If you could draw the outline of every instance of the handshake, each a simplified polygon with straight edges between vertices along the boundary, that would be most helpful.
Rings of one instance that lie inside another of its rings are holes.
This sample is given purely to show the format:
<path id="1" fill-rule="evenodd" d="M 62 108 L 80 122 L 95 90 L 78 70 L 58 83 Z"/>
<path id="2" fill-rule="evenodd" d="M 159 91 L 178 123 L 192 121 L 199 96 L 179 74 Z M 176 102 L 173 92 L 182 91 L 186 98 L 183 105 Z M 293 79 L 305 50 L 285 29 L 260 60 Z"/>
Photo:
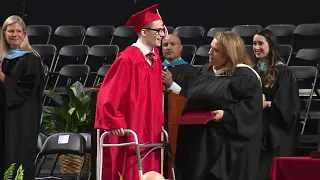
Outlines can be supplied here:
<path id="1" fill-rule="evenodd" d="M 269 107 L 271 107 L 271 101 L 266 101 L 265 95 L 263 94 L 262 93 L 263 103 L 263 109 Z"/>

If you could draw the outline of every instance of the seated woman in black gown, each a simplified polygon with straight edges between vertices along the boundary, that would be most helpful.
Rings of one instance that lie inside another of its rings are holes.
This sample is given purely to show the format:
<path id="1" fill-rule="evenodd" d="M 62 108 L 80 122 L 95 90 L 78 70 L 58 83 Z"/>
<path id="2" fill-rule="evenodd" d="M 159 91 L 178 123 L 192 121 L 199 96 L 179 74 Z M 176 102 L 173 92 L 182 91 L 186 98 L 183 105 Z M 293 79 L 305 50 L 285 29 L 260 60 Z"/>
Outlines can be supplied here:
<path id="1" fill-rule="evenodd" d="M 262 29 L 253 37 L 253 50 L 257 64 L 256 68 L 261 77 L 263 84 L 263 93 L 266 97 L 266 101 L 264 105 L 263 116 L 263 128 L 262 147 L 260 161 L 259 180 L 269 180 L 269 176 L 273 158 L 276 156 L 294 156 L 297 145 L 299 135 L 300 105 L 299 94 L 295 78 L 289 68 L 285 64 L 281 62 L 282 59 L 280 55 L 278 43 L 276 38 L 269 29 Z"/>
<path id="2" fill-rule="evenodd" d="M 241 37 L 232 32 L 219 32 L 213 40 L 211 44 L 211 48 L 209 52 L 210 63 L 212 64 L 211 73 L 204 73 L 200 75 L 189 91 L 183 115 L 188 112 L 205 111 L 211 112 L 215 115 L 209 123 L 196 125 L 180 125 L 178 131 L 176 159 L 176 168 L 178 180 L 257 180 L 259 154 L 261 148 L 262 106 L 263 102 L 260 79 L 259 75 L 250 66 L 251 62 L 246 54 L 245 46 Z"/>
<path id="3" fill-rule="evenodd" d="M 5 20 L 2 29 L 0 43 L 0 130 L 0 179 L 4 172 L 11 164 L 16 163 L 16 168 L 21 165 L 24 169 L 24 179 L 30 180 L 35 178 L 35 169 L 34 162 L 37 149 L 37 139 L 39 132 L 42 105 L 41 101 L 43 92 L 43 80 L 44 74 L 41 61 L 38 54 L 30 47 L 27 36 L 25 24 L 21 18 L 17 16 L 11 16 Z"/>

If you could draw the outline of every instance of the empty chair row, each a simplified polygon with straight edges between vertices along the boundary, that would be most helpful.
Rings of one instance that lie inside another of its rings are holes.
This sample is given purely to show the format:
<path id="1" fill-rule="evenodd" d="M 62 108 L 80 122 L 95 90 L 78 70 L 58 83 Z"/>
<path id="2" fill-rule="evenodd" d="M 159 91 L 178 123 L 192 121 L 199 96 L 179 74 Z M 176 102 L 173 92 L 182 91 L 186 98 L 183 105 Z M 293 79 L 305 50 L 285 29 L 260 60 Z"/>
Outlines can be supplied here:
<path id="1" fill-rule="evenodd" d="M 103 65 L 112 64 L 118 55 L 119 51 L 119 47 L 116 45 L 95 45 L 91 47 L 84 45 L 68 45 L 64 46 L 58 51 L 54 45 L 32 45 L 33 48 L 39 53 L 43 60 L 44 64 L 48 66 L 48 72 L 58 72 L 64 65 L 69 64 L 86 64 L 90 66 L 92 72 L 97 72 L 99 68 Z M 304 49 L 299 50 L 293 57 L 293 49 L 291 45 L 280 45 L 279 47 L 281 56 L 287 65 L 314 65 L 320 58 L 320 48 Z M 182 49 L 181 56 L 182 58 L 192 65 L 200 65 L 204 64 L 208 62 L 208 53 L 211 45 L 203 45 L 197 48 L 195 45 L 191 45 L 185 44 Z M 253 45 L 246 45 L 246 49 L 249 56 L 253 59 Z M 309 60 L 309 62 L 303 61 L 296 61 L 300 59 Z M 162 61 L 165 58 L 161 56 Z"/>
<path id="2" fill-rule="evenodd" d="M 181 52 L 181 57 L 192 65 L 202 65 L 208 63 L 208 53 L 210 49 L 210 45 L 203 45 L 198 48 L 196 46 L 192 45 L 183 45 L 182 54 Z M 279 46 L 280 50 L 280 54 L 286 64 L 289 64 L 292 54 L 292 47 L 289 45 L 281 45 Z M 246 49 L 247 53 L 252 60 L 254 56 L 253 50 L 253 46 L 251 45 L 246 45 Z"/>
<path id="3" fill-rule="evenodd" d="M 32 48 L 39 53 L 41 57 L 43 62 L 48 68 L 48 72 L 56 72 L 60 71 L 61 67 L 68 64 L 86 64 L 90 66 L 92 72 L 97 72 L 100 67 L 105 64 L 112 64 L 114 60 L 118 55 L 119 51 L 119 47 L 116 45 L 95 45 L 91 47 L 84 45 L 68 45 L 64 46 L 58 51 L 55 45 L 45 44 L 32 45 Z"/>
<path id="4" fill-rule="evenodd" d="M 52 35 L 52 28 L 48 25 L 29 25 L 27 28 L 27 32 L 31 42 L 31 44 L 55 44 L 59 42 L 61 46 L 69 44 L 86 44 L 90 45 L 97 44 L 115 44 L 119 46 L 121 50 L 128 45 L 136 40 L 137 35 L 134 31 L 134 27 L 131 26 L 127 27 L 123 26 L 115 27 L 111 25 L 91 26 L 86 29 L 82 26 L 71 26 L 65 25 L 57 27 Z M 182 40 L 184 44 L 195 44 L 197 47 L 201 45 L 206 44 L 213 38 L 216 32 L 227 31 L 232 31 L 237 33 L 244 38 L 246 44 L 252 44 L 252 38 L 258 30 L 264 28 L 260 25 L 237 25 L 233 27 L 216 27 L 212 28 L 206 32 L 205 28 L 201 26 L 179 26 L 175 28 L 171 26 L 167 27 L 169 32 L 178 35 Z M 280 44 L 289 44 L 293 46 L 294 51 L 303 48 L 308 48 L 317 46 L 319 45 L 314 43 L 310 45 L 310 39 L 315 41 L 314 37 L 320 35 L 320 23 L 316 23 L 312 24 L 300 24 L 296 26 L 291 24 L 272 24 L 265 27 L 265 28 L 269 29 L 278 37 Z M 299 41 L 300 36 L 309 39 L 301 43 Z M 64 42 L 61 41 L 64 39 L 69 39 Z M 122 43 L 124 39 L 127 43 Z M 299 37 L 297 41 L 296 35 Z"/>
<path id="5" fill-rule="evenodd" d="M 300 49 L 297 53 L 293 54 L 293 49 L 291 45 L 285 44 L 281 44 L 283 45 L 279 45 L 280 56 L 281 56 L 285 64 L 289 66 L 313 66 L 318 67 L 320 62 L 320 48 L 312 48 Z M 183 45 L 183 47 L 181 55 L 183 59 L 184 59 L 192 65 L 202 65 L 208 63 L 208 53 L 210 49 L 210 45 L 203 45 L 198 48 L 196 46 L 192 45 Z M 254 60 L 254 56 L 253 45 L 246 45 L 246 51 L 249 57 L 253 60 Z"/>
<path id="6" fill-rule="evenodd" d="M 97 72 L 90 72 L 90 68 L 88 65 L 84 64 L 67 64 L 62 67 L 59 72 L 50 72 L 49 73 L 48 68 L 45 64 L 44 66 L 45 78 L 45 84 L 44 88 L 47 90 L 52 90 L 57 92 L 58 93 L 66 93 L 65 88 L 65 87 L 70 85 L 77 81 L 81 82 L 86 88 L 91 88 L 96 86 L 102 82 L 103 78 L 104 77 L 111 66 L 112 65 L 103 65 L 99 67 Z M 43 103 L 45 104 L 47 103 L 46 98 L 46 96 Z"/>

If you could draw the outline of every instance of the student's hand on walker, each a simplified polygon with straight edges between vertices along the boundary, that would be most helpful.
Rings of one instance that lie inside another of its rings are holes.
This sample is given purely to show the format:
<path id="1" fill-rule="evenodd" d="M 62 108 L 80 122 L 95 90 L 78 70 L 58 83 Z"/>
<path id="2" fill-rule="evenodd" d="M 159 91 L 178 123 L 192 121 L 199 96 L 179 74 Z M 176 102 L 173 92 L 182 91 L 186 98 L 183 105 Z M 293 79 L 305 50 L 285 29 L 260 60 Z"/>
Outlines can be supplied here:
<path id="1" fill-rule="evenodd" d="M 221 120 L 223 118 L 224 112 L 223 110 L 214 110 L 216 111 L 212 111 L 213 116 L 213 120 Z"/>
<path id="2" fill-rule="evenodd" d="M 125 135 L 124 130 L 125 129 L 122 128 L 118 129 L 110 130 L 111 134 L 113 134 L 119 136 L 124 136 Z"/>

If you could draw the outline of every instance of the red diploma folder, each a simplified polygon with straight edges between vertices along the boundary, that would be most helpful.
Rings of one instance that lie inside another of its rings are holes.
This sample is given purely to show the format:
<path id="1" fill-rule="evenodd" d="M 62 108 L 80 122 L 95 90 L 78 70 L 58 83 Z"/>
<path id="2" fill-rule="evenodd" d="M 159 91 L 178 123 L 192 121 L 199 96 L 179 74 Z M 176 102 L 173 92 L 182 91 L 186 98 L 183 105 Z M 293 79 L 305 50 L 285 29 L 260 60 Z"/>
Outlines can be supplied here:
<path id="1" fill-rule="evenodd" d="M 214 113 L 213 115 L 212 111 L 202 111 L 198 112 L 190 112 L 186 113 L 177 120 L 177 125 L 189 125 L 202 124 L 206 124 L 214 118 Z"/>

